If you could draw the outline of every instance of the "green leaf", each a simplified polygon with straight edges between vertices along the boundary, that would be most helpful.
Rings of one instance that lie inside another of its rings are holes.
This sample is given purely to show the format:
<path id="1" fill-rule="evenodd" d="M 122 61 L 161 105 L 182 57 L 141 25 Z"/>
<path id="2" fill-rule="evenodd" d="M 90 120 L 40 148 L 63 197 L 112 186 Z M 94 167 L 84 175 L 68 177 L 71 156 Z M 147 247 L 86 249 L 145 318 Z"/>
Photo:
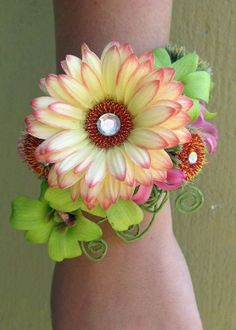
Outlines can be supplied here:
<path id="1" fill-rule="evenodd" d="M 99 217 L 104 218 L 106 217 L 106 214 L 103 208 L 98 204 L 93 208 L 91 209 L 87 208 L 86 204 L 81 200 L 80 199 L 81 204 L 80 209 L 86 212 Z"/>
<path id="2" fill-rule="evenodd" d="M 182 79 L 182 80 L 185 85 L 184 90 L 184 94 L 192 98 L 198 99 L 200 100 L 201 99 L 207 102 L 209 101 L 209 94 L 210 90 L 211 80 L 210 74 L 204 71 L 197 71 L 189 74 Z"/>
<path id="3" fill-rule="evenodd" d="M 169 55 L 165 48 L 155 48 L 154 50 L 153 48 L 154 58 L 154 67 L 157 68 L 166 67 L 170 67 L 171 65 L 171 60 Z"/>
<path id="4" fill-rule="evenodd" d="M 174 79 L 176 80 L 180 80 L 185 76 L 192 72 L 196 71 L 198 63 L 199 58 L 197 54 L 195 53 L 189 53 L 172 64 L 172 66 L 175 70 L 175 74 Z"/>
<path id="5" fill-rule="evenodd" d="M 36 229 L 47 222 L 47 217 L 50 209 L 47 203 L 27 197 L 20 196 L 16 198 L 12 203 L 12 212 L 10 218 L 10 223 L 15 229 L 26 230 Z"/>
<path id="6" fill-rule="evenodd" d="M 138 224 L 143 220 L 143 212 L 142 210 L 137 204 L 130 200 L 125 200 L 119 199 L 116 203 L 112 205 L 106 210 L 106 214 L 108 218 L 108 220 L 114 230 L 120 231 L 124 231 L 128 229 L 131 225 Z"/>
<path id="7" fill-rule="evenodd" d="M 44 196 L 45 199 L 53 209 L 64 212 L 71 212 L 76 210 L 80 208 L 81 202 L 80 200 L 73 202 L 70 195 L 70 190 L 68 189 L 64 190 L 56 188 L 48 188 Z"/>
<path id="8" fill-rule="evenodd" d="M 193 103 L 193 105 L 188 112 L 188 114 L 191 118 L 192 121 L 194 121 L 199 117 L 200 113 L 200 108 L 201 110 L 199 100 L 196 100 L 192 99 Z"/>
<path id="9" fill-rule="evenodd" d="M 209 110 L 205 110 L 204 118 L 207 120 L 209 120 L 214 119 L 217 115 L 217 113 L 213 113 L 208 111 Z"/>
<path id="10" fill-rule="evenodd" d="M 40 226 L 36 229 L 27 231 L 25 234 L 25 238 L 32 243 L 40 244 L 45 243 L 47 243 L 53 228 L 55 225 L 56 224 L 52 221 L 50 221 Z"/>
<path id="11" fill-rule="evenodd" d="M 40 190 L 40 194 L 39 199 L 43 201 L 44 201 L 44 195 L 48 187 L 48 184 L 46 179 L 43 179 L 41 183 Z"/>
<path id="12" fill-rule="evenodd" d="M 89 220 L 82 216 L 82 214 L 79 216 L 77 216 L 76 223 L 72 228 L 71 226 L 71 231 L 73 234 L 76 240 L 83 241 L 91 241 L 96 240 L 102 237 L 102 231 L 99 225 L 98 225 L 94 222 Z"/>
<path id="13" fill-rule="evenodd" d="M 79 244 L 75 239 L 73 233 L 74 232 L 71 232 L 70 228 L 62 228 L 58 226 L 58 227 L 54 228 L 50 236 L 48 244 L 48 253 L 50 258 L 55 261 L 61 261 L 65 259 L 66 258 L 73 258 L 81 255 L 82 253 Z"/>

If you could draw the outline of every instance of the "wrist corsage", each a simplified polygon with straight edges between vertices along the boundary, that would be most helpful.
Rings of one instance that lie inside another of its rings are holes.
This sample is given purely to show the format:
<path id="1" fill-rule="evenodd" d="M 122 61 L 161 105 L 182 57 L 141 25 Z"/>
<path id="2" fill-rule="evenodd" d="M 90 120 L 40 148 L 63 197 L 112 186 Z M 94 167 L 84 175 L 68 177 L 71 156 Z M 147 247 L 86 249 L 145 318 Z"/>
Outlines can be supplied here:
<path id="1" fill-rule="evenodd" d="M 82 44 L 82 59 L 69 54 L 61 64 L 64 74 L 51 74 L 39 81 L 39 86 L 46 95 L 35 98 L 31 104 L 33 110 L 25 119 L 26 126 L 18 144 L 18 150 L 24 161 L 38 176 L 42 182 L 40 195 L 38 199 L 22 196 L 15 198 L 12 204 L 11 224 L 14 228 L 25 231 L 25 238 L 32 243 L 48 243 L 49 257 L 56 261 L 79 256 L 84 254 L 93 260 L 101 260 L 107 252 L 107 244 L 102 235 L 103 223 L 108 222 L 118 236 L 126 242 L 132 242 L 140 238 L 148 231 L 155 219 L 158 212 L 167 200 L 169 191 L 178 189 L 179 193 L 174 204 L 182 212 L 189 213 L 199 208 L 203 202 L 203 195 L 194 183 L 197 176 L 208 161 L 208 154 L 215 152 L 217 144 L 217 128 L 209 121 L 216 116 L 206 109 L 212 85 L 211 72 L 209 65 L 201 60 L 196 53 L 188 53 L 182 48 L 168 46 L 148 51 L 139 57 L 135 55 L 130 45 L 111 42 L 105 48 L 100 58 L 88 48 L 87 44 Z M 146 212 L 151 214 L 150 221 L 143 221 Z"/>

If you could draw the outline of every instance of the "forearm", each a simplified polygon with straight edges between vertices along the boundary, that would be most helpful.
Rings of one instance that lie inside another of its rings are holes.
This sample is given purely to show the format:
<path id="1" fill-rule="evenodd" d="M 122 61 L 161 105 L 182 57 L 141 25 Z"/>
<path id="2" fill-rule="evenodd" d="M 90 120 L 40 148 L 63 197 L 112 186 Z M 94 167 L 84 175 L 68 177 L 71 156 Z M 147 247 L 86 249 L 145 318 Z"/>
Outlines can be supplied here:
<path id="1" fill-rule="evenodd" d="M 109 245 L 109 252 L 105 259 L 99 263 L 90 262 L 85 257 L 66 261 L 56 265 L 52 295 L 52 306 L 54 329 L 61 330 L 87 329 L 138 330 L 170 330 L 181 329 L 198 330 L 202 329 L 191 281 L 186 263 L 169 226 L 171 216 L 168 203 L 160 213 L 151 231 L 146 237 L 139 241 L 128 245 L 120 241 L 107 226 L 104 233 Z"/>
<path id="2" fill-rule="evenodd" d="M 80 47 L 82 42 L 86 42 L 91 49 L 98 54 L 100 54 L 105 45 L 112 40 L 116 40 L 120 42 L 128 42 L 134 46 L 136 52 L 140 53 L 158 46 L 162 46 L 168 41 L 170 29 L 172 0 L 109 0 L 74 0 L 70 2 L 63 0 L 54 0 L 55 23 L 57 50 L 57 59 L 59 64 L 67 53 L 80 54 Z"/>
<path id="3" fill-rule="evenodd" d="M 140 241 L 127 245 L 116 237 L 107 224 L 103 234 L 109 245 L 109 251 L 107 256 L 101 263 L 93 263 L 85 258 L 70 260 L 61 263 L 56 266 L 52 292 L 52 311 L 54 330 L 94 329 L 115 330 L 137 329 L 164 330 L 181 329 L 200 330 L 201 326 L 190 277 L 185 261 L 173 235 L 169 206 L 167 205 L 160 213 L 150 233 Z M 124 0 L 83 1 L 77 0 L 69 7 L 68 1 L 62 0 L 54 0 L 56 26 L 57 54 L 58 63 L 69 53 L 80 56 L 80 45 L 84 40 L 93 51 L 100 53 L 103 47 L 111 40 L 132 43 L 137 54 L 164 44 L 168 41 L 171 15 L 171 1 L 143 0 L 128 1 Z"/>

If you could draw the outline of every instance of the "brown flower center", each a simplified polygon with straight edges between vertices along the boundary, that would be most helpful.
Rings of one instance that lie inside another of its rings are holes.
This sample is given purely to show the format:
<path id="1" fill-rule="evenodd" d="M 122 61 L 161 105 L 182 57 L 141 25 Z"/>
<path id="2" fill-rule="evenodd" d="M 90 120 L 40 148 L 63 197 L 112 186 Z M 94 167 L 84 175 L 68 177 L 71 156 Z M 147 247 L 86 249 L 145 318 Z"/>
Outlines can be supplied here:
<path id="1" fill-rule="evenodd" d="M 110 148 L 116 145 L 120 145 L 126 140 L 130 133 L 133 127 L 133 123 L 131 115 L 125 105 L 121 103 L 111 100 L 106 100 L 96 105 L 91 109 L 89 111 L 85 123 L 85 130 L 88 132 L 90 140 L 97 146 L 101 148 Z"/>
<path id="2" fill-rule="evenodd" d="M 184 144 L 182 150 L 178 155 L 178 159 L 182 162 L 179 166 L 181 170 L 182 169 L 186 175 L 186 181 L 190 181 L 199 173 L 203 166 L 205 161 L 205 145 L 201 137 L 197 134 L 192 134 L 192 138 L 190 142 Z"/>
<path id="3" fill-rule="evenodd" d="M 64 223 L 65 225 L 69 227 L 74 225 L 76 218 L 74 214 L 72 214 L 64 212 L 57 211 L 57 214 Z"/>
<path id="4" fill-rule="evenodd" d="M 18 146 L 17 144 L 19 154 L 29 167 L 31 169 L 41 177 L 47 177 L 50 169 L 50 167 L 37 161 L 34 155 L 36 149 L 44 140 L 40 139 L 29 134 L 26 134 L 22 136 L 18 142 Z"/>

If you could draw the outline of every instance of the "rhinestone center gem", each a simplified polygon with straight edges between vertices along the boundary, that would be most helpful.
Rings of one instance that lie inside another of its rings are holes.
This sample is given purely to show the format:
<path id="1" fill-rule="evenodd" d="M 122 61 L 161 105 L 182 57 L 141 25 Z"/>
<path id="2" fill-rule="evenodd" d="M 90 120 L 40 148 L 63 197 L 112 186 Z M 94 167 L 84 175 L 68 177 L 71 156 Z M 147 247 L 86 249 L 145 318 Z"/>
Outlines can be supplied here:
<path id="1" fill-rule="evenodd" d="M 193 151 L 189 154 L 188 159 L 189 163 L 192 165 L 196 164 L 198 159 L 198 156 L 196 152 L 194 151 Z"/>
<path id="2" fill-rule="evenodd" d="M 118 133 L 120 129 L 121 125 L 119 117 L 116 114 L 112 113 L 106 113 L 102 115 L 101 115 L 97 121 L 97 126 L 98 130 L 102 135 L 107 136 L 112 136 Z"/>

